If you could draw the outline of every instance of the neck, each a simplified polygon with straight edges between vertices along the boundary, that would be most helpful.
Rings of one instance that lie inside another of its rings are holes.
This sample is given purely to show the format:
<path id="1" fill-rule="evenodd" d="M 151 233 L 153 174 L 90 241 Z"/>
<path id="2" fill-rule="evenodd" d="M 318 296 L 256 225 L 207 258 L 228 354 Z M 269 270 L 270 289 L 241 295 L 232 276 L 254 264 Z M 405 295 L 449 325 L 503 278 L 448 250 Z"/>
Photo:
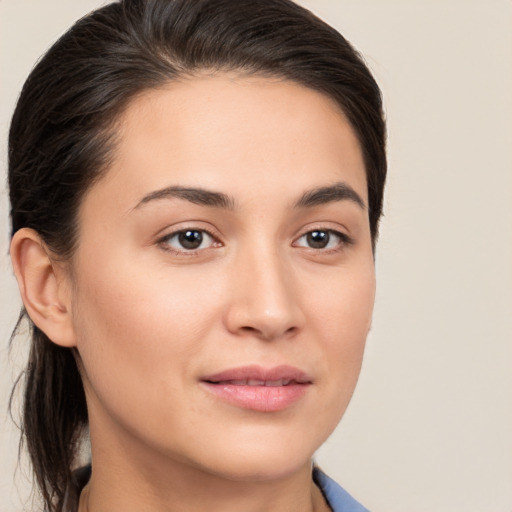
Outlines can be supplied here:
<path id="1" fill-rule="evenodd" d="M 163 487 L 161 477 L 149 484 L 147 475 L 137 474 L 128 476 L 118 473 L 115 479 L 98 478 L 94 471 L 90 482 L 84 489 L 80 497 L 80 504 L 78 512 L 138 512 L 142 510 L 150 512 L 176 512 L 180 511 L 197 512 L 206 510 L 214 512 L 326 512 L 330 510 L 321 493 L 312 480 L 310 465 L 295 474 L 278 480 L 254 482 L 240 482 L 225 480 L 219 477 L 197 474 L 193 476 L 187 470 L 177 480 L 169 479 Z"/>
<path id="2" fill-rule="evenodd" d="M 93 469 L 91 479 L 81 494 L 79 512 L 138 512 L 142 510 L 149 512 L 197 512 L 206 510 L 213 512 L 323 512 L 329 511 L 322 494 L 312 480 L 311 460 L 300 467 L 283 475 L 272 475 L 237 478 L 216 474 L 189 464 L 185 461 L 177 461 L 159 453 L 148 453 L 148 447 L 126 446 L 120 438 L 100 446 L 92 440 Z"/>

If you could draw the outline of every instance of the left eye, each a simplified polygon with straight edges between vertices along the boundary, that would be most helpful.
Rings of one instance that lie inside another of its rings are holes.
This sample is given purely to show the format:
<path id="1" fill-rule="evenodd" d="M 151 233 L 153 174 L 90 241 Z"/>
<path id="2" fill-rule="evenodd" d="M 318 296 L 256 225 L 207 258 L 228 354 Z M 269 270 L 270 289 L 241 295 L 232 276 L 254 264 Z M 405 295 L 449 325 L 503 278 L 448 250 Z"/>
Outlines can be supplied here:
<path id="1" fill-rule="evenodd" d="M 179 231 L 165 237 L 161 242 L 169 246 L 178 251 L 191 251 L 208 248 L 213 246 L 215 242 L 214 238 L 210 234 L 203 230 L 189 229 L 185 230 Z"/>
<path id="2" fill-rule="evenodd" d="M 302 247 L 306 247 L 316 249 L 330 249 L 335 248 L 342 244 L 345 240 L 344 235 L 332 230 L 314 230 L 309 232 L 308 232 L 301 236 L 294 245 Z"/>

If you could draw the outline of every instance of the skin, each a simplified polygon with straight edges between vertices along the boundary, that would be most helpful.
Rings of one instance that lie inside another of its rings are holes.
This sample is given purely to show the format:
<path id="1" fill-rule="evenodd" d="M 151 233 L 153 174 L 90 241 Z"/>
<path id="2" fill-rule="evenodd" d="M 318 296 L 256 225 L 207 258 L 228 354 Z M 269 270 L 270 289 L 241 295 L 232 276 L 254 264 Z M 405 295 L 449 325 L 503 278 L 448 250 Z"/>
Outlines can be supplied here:
<path id="1" fill-rule="evenodd" d="M 351 398 L 360 369 L 366 337 L 370 328 L 375 289 L 374 265 L 368 219 L 365 171 L 360 146 L 344 115 L 328 97 L 294 83 L 276 79 L 221 74 L 186 79 L 146 93 L 133 101 L 119 122 L 119 142 L 111 169 L 86 194 L 79 213 L 79 245 L 71 260 L 63 265 L 54 258 L 27 229 L 13 239 L 13 260 L 29 314 L 57 344 L 78 347 L 88 405 L 94 474 L 81 499 L 81 511 L 221 511 L 270 512 L 328 510 L 326 503 L 311 479 L 311 457 L 338 424 Z M 246 410 L 224 401 L 205 390 L 200 378 L 226 369 L 253 364 L 268 368 L 284 364 L 299 368 L 312 379 L 303 397 L 280 412 Z M 228 195 L 229 208 L 200 204 L 158 191 L 170 187 L 200 188 Z M 363 204 L 339 194 L 309 206 L 297 205 L 307 192 L 337 184 L 355 192 Z M 188 250 L 181 247 L 176 232 L 186 229 L 208 231 L 200 248 Z M 35 260 L 41 269 L 46 257 L 49 262 L 38 285 L 40 298 L 23 271 Z M 331 235 L 327 248 L 311 247 L 307 233 L 317 230 Z"/>

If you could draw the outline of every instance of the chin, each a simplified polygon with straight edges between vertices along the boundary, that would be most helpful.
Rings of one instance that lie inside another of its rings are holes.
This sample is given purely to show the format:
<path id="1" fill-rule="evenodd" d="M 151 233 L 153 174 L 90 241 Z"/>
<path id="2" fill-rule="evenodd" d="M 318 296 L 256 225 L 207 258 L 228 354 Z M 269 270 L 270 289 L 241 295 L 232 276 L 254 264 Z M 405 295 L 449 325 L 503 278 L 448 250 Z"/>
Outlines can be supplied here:
<path id="1" fill-rule="evenodd" d="M 217 439 L 218 443 L 209 443 L 209 451 L 202 450 L 200 458 L 196 458 L 195 462 L 205 471 L 226 479 L 236 481 L 267 481 L 284 479 L 310 466 L 313 455 L 331 431 L 323 432 L 319 435 L 312 435 L 311 431 L 300 430 L 296 431 L 262 428 L 250 430 L 240 428 L 238 432 L 231 431 L 224 439 Z"/>
<path id="2" fill-rule="evenodd" d="M 292 457 L 290 453 L 284 451 L 279 454 L 272 454 L 271 456 L 267 453 L 247 457 L 234 454 L 232 457 L 226 457 L 221 463 L 217 463 L 211 472 L 224 479 L 233 481 L 244 482 L 254 482 L 275 481 L 288 478 L 302 470 L 311 464 L 312 455 L 305 457 Z"/>

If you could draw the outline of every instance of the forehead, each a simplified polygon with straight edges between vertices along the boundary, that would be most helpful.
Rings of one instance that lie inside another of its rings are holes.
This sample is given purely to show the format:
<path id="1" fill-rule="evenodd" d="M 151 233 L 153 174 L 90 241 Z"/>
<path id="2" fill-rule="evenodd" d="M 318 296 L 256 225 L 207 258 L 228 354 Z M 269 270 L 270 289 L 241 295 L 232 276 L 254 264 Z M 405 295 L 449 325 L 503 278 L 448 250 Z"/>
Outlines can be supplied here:
<path id="1" fill-rule="evenodd" d="M 233 195 L 270 187 L 303 189 L 346 179 L 367 202 L 365 169 L 359 143 L 351 127 L 337 104 L 325 95 L 290 81 L 273 78 L 219 74 L 180 80 L 146 92 L 132 101 L 121 118 L 113 163 L 107 174 L 107 184 L 116 182 L 133 202 L 149 191 L 174 184 L 219 189 Z"/>

